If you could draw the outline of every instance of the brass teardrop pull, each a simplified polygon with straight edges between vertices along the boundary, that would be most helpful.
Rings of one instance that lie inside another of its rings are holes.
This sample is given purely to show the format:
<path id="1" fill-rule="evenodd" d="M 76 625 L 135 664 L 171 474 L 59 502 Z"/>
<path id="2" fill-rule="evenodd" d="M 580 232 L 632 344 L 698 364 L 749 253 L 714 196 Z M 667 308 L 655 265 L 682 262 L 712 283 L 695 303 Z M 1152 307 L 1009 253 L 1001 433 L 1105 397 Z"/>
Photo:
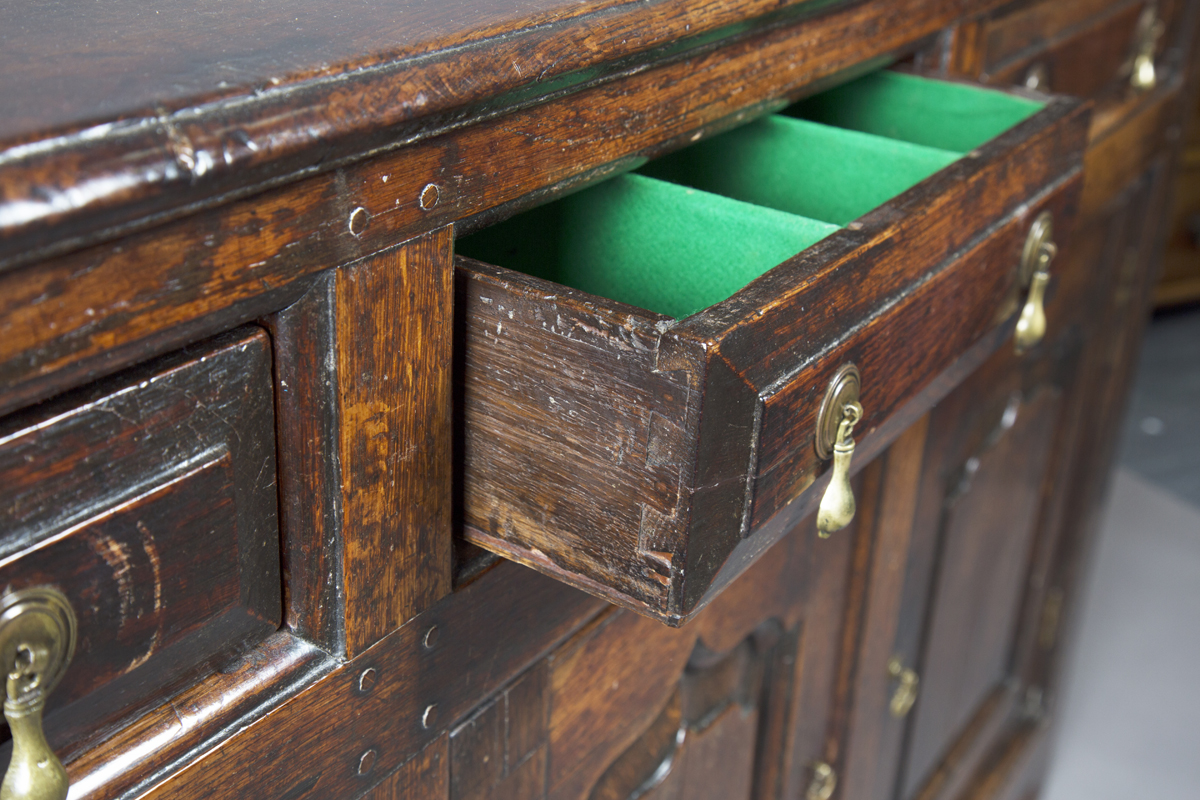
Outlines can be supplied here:
<path id="1" fill-rule="evenodd" d="M 1025 74 L 1023 85 L 1029 89 L 1039 91 L 1049 91 L 1048 82 L 1048 74 L 1046 66 L 1044 62 L 1037 62 L 1030 66 Z"/>
<path id="2" fill-rule="evenodd" d="M 848 363 L 841 367 L 830 382 L 818 414 L 816 435 L 814 443 L 818 456 L 823 459 L 834 458 L 831 479 L 818 509 L 817 527 L 820 538 L 828 538 L 832 533 L 845 527 L 853 519 L 856 509 L 855 499 L 849 480 L 851 461 L 856 446 L 852 436 L 854 427 L 863 416 L 863 409 L 858 401 L 861 382 L 861 377 L 856 365 Z"/>
<path id="3" fill-rule="evenodd" d="M 42 727 L 42 715 L 47 698 L 64 673 L 73 653 L 77 621 L 63 593 L 51 587 L 38 587 L 4 595 L 0 600 L 0 659 L 7 673 L 4 715 L 12 734 L 12 757 L 0 788 L 0 800 L 65 800 L 69 789 L 66 771 L 46 741 Z"/>
<path id="4" fill-rule="evenodd" d="M 1032 225 L 1024 247 L 1020 272 L 1022 285 L 1027 286 L 1029 291 L 1017 323 L 1015 333 L 1015 348 L 1018 355 L 1037 344 L 1045 336 L 1046 320 L 1044 305 L 1045 292 L 1050 279 L 1049 266 L 1057 252 L 1057 247 L 1053 241 L 1052 217 L 1049 212 L 1043 212 Z"/>
<path id="5" fill-rule="evenodd" d="M 919 683 L 919 677 L 913 669 L 905 667 L 900 657 L 896 656 L 888 661 L 888 672 L 891 677 L 897 680 L 897 685 L 889 704 L 889 709 L 892 716 L 898 719 L 905 717 L 914 705 L 918 695 Z"/>
<path id="6" fill-rule="evenodd" d="M 818 532 L 821 538 L 828 538 L 832 533 L 845 527 L 850 523 L 856 513 L 856 504 L 849 478 L 852 457 L 856 446 L 852 436 L 853 428 L 862 417 L 863 409 L 858 402 L 844 404 L 833 456 L 833 474 L 819 507 L 817 521 Z"/>
<path id="7" fill-rule="evenodd" d="M 1134 52 L 1130 77 L 1130 84 L 1136 91 L 1149 91 L 1157 86 L 1157 71 L 1154 58 L 1158 40 L 1165 31 L 1165 22 L 1158 18 L 1156 5 L 1151 3 L 1144 10 L 1139 18 L 1134 36 Z M 1125 62 L 1127 70 L 1129 62 Z"/>
<path id="8" fill-rule="evenodd" d="M 822 761 L 813 764 L 813 776 L 805 796 L 807 800 L 830 800 L 836 788 L 837 782 L 837 774 L 831 765 Z"/>

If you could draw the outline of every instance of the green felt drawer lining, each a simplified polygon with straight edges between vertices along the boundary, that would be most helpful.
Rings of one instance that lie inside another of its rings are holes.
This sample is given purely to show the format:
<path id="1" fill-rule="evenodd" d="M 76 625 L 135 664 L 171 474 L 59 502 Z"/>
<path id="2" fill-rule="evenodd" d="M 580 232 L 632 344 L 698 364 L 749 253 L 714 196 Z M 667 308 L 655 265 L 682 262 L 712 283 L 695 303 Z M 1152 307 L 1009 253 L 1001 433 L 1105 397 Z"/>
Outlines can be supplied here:
<path id="1" fill-rule="evenodd" d="M 797 119 L 772 115 L 654 161 L 641 170 L 645 174 L 756 204 L 844 226 L 960 158 L 961 154 Z"/>
<path id="2" fill-rule="evenodd" d="M 837 226 L 631 173 L 617 177 L 547 205 L 532 210 L 461 240 L 456 249 L 462 254 L 680 319 L 725 299 L 759 275 L 837 230 Z"/>
<path id="3" fill-rule="evenodd" d="M 884 71 L 871 74 L 793 105 L 783 112 L 788 115 L 935 148 L 966 153 L 1031 116 L 1044 107 L 1041 103 L 978 87 L 930 80 L 905 74 Z"/>
<path id="4" fill-rule="evenodd" d="M 1040 110 L 1043 104 L 984 89 L 880 71 L 794 105 L 778 116 L 764 118 L 652 162 L 635 174 L 619 176 L 461 239 L 455 247 L 465 255 L 680 319 L 722 301 L 766 271 L 875 208 Z"/>

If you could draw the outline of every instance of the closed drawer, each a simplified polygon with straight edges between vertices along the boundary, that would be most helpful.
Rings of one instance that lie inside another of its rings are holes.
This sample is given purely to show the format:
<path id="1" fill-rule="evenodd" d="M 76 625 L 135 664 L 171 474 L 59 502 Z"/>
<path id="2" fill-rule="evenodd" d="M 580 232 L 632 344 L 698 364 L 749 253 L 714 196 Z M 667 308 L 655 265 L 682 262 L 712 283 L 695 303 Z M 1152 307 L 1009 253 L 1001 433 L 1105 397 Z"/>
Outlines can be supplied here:
<path id="1" fill-rule="evenodd" d="M 862 370 L 864 416 L 856 431 L 860 452 L 869 458 L 950 387 L 1008 335 L 1021 302 L 1018 266 L 1028 230 L 1041 211 L 1053 213 L 1060 243 L 1074 214 L 1087 115 L 1074 100 L 1039 102 L 974 87 L 882 72 L 803 102 L 780 117 L 768 117 L 460 241 L 458 310 L 463 319 L 464 518 L 466 538 L 615 602 L 677 625 L 699 609 L 783 532 L 765 523 L 792 503 L 815 503 L 827 465 L 813 448 L 817 411 L 831 378 L 847 362 Z"/>
<path id="2" fill-rule="evenodd" d="M 269 340 L 261 330 L 231 334 L 5 420 L 0 430 L 0 549 L 0 583 L 10 591 L 49 584 L 64 593 L 78 619 L 77 649 L 63 680 L 50 696 L 45 718 L 48 740 L 65 761 L 134 715 L 277 631 L 282 617 Z"/>
<path id="3" fill-rule="evenodd" d="M 1139 90 L 1153 88 L 1146 82 L 1164 83 L 1162 56 L 1172 38 L 1167 30 L 1178 25 L 1182 4 L 1175 2 L 1092 0 L 1082 3 L 1067 3 L 1051 0 L 994 17 L 984 24 L 984 52 L 982 68 L 985 81 L 996 84 L 1018 84 L 1041 90 L 1092 98 L 1104 106 L 1119 104 Z M 1137 60 L 1144 53 L 1154 66 L 1149 70 Z"/>

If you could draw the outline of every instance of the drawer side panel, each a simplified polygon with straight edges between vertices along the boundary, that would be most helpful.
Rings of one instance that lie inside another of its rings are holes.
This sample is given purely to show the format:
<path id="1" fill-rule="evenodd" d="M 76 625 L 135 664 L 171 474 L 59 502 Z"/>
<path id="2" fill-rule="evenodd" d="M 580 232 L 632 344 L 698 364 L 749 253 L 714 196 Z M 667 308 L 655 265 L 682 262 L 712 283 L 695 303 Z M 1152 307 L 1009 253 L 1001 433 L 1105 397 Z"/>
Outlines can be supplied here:
<path id="1" fill-rule="evenodd" d="M 457 303 L 462 346 L 459 366 L 463 439 L 462 476 L 467 539 L 580 584 L 592 580 L 655 608 L 665 603 L 670 565 L 677 553 L 681 492 L 688 481 L 680 465 L 691 463 L 688 417 L 698 399 L 682 372 L 655 372 L 659 335 L 649 318 L 602 309 L 567 294 L 562 286 L 538 292 L 531 287 L 551 284 L 459 258 Z"/>

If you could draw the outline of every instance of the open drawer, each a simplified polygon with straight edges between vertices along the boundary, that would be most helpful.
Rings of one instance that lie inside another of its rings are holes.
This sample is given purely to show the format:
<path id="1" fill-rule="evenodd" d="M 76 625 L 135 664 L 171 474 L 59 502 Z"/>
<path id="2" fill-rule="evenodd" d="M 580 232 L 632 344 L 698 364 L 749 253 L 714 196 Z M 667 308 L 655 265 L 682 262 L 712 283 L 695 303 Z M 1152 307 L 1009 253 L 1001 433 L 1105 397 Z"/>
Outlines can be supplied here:
<path id="1" fill-rule="evenodd" d="M 855 432 L 862 464 L 1010 336 L 1024 300 L 1022 253 L 1035 219 L 1049 211 L 1059 245 L 1068 233 L 1078 196 L 1088 111 L 1075 101 L 1015 95 L 892 73 L 879 72 L 673 154 L 472 235 L 457 243 L 458 311 L 462 320 L 464 532 L 468 540 L 614 602 L 677 625 L 697 611 L 784 531 L 764 524 L 791 503 L 816 508 L 829 466 L 813 447 L 817 413 L 828 386 L 843 364 L 854 363 L 861 372 L 863 416 Z"/>

